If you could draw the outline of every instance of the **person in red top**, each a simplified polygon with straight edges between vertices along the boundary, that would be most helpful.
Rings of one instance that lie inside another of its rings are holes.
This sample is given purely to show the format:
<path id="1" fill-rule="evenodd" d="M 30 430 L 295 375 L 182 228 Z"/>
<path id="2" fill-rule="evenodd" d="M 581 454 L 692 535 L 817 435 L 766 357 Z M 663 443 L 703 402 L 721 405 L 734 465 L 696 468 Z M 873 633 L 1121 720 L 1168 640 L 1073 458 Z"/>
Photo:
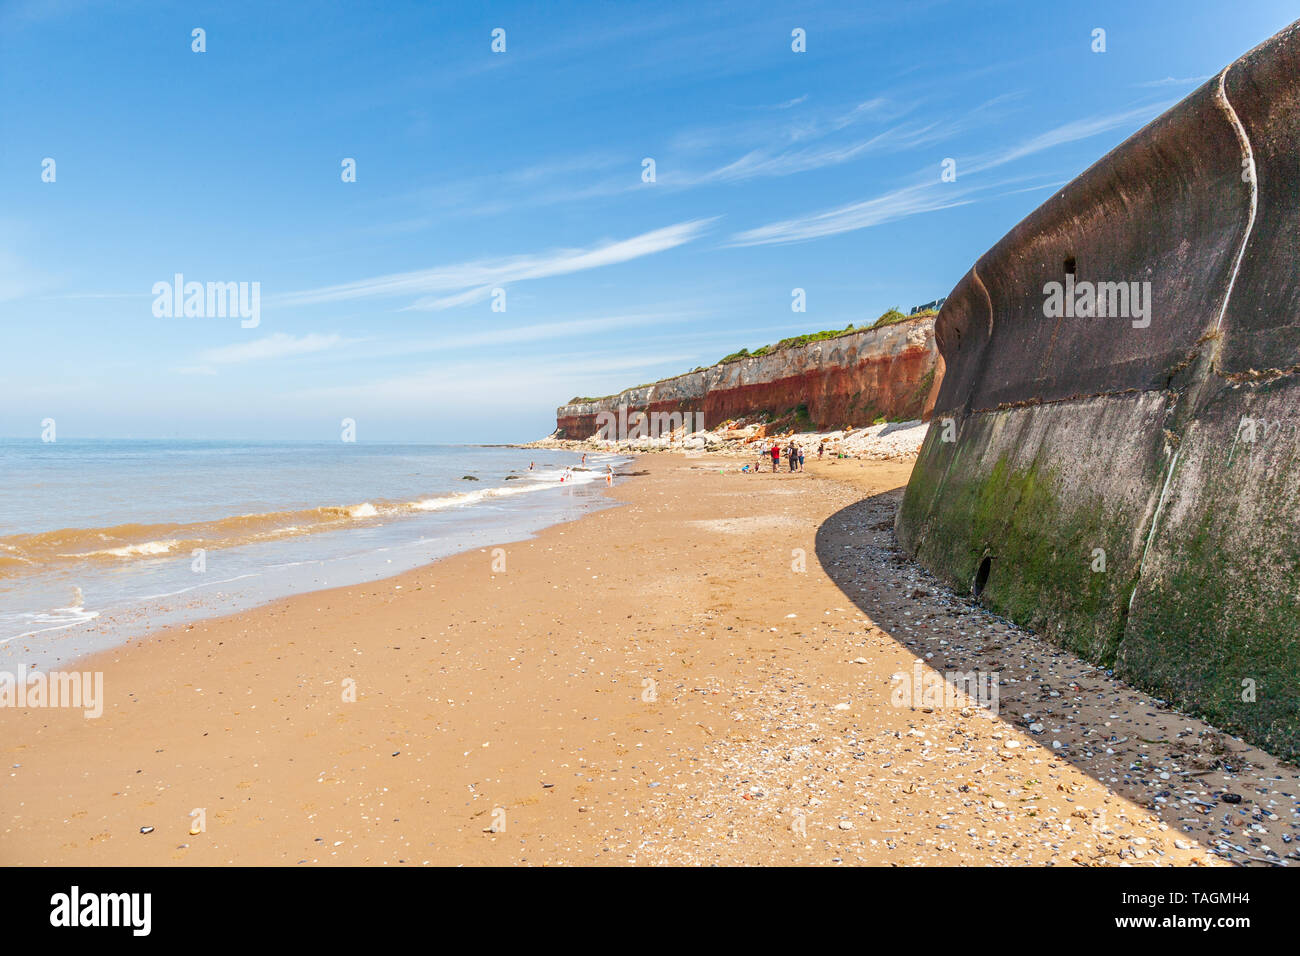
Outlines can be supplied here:
<path id="1" fill-rule="evenodd" d="M 772 463 L 772 469 L 775 474 L 779 469 L 780 459 L 781 455 L 778 443 L 774 442 L 770 452 Z"/>

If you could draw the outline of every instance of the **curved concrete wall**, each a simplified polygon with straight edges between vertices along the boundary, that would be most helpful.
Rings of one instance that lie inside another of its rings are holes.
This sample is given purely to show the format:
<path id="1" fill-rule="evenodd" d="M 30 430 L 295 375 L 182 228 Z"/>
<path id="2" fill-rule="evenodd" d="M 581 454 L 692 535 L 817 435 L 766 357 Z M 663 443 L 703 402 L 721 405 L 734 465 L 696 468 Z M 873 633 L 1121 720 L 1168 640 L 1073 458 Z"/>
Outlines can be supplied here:
<path id="1" fill-rule="evenodd" d="M 1300 339 L 1300 28 L 1295 24 L 1246 55 L 1095 164 L 1018 225 L 975 264 L 950 295 L 936 322 L 936 338 L 946 368 L 928 434 L 898 517 L 899 539 L 938 574 L 971 589 L 986 559 L 988 576 L 979 598 L 1126 678 L 1282 754 L 1300 757 Z M 1069 264 L 1076 283 L 1150 283 L 1149 324 L 1141 317 L 1046 316 L 1047 283 L 1063 282 Z"/>

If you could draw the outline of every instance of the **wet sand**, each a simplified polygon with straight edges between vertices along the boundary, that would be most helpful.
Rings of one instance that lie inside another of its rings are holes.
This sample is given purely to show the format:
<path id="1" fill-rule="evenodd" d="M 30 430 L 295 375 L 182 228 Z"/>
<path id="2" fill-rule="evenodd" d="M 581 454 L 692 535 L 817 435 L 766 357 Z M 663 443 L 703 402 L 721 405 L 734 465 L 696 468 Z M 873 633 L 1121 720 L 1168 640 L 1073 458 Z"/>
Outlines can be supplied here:
<path id="1" fill-rule="evenodd" d="M 105 672 L 105 715 L 89 721 L 78 711 L 0 709 L 0 864 L 473 864 L 896 864 L 1219 865 L 1293 853 L 1299 783 L 1294 769 L 1178 713 L 941 588 L 895 548 L 891 521 L 911 462 L 810 461 L 808 474 L 738 474 L 735 459 L 648 455 L 611 492 L 624 505 L 548 529 L 533 539 L 465 553 L 381 582 L 297 596 L 243 613 L 146 636 L 77 666 Z M 891 692 L 919 661 L 936 670 L 996 670 L 1002 683 L 996 718 L 969 702 L 892 706 Z"/>

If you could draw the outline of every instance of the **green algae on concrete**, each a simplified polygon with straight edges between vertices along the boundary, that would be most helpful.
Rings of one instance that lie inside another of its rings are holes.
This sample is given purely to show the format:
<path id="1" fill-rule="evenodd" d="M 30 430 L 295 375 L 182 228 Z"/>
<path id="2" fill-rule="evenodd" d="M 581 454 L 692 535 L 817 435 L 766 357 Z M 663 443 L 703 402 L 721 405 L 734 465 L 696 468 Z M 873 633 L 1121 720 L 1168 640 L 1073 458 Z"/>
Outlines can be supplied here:
<path id="1" fill-rule="evenodd" d="M 989 560 L 988 574 L 979 595 L 980 603 L 1086 657 L 1108 666 L 1114 661 L 1123 620 L 1116 606 L 1126 601 L 1134 579 L 1135 561 L 1125 542 L 1131 537 L 1132 516 L 1114 512 L 1100 496 L 1067 502 L 1063 499 L 1055 472 L 1038 457 L 1026 468 L 1014 468 L 1003 455 L 988 469 L 972 468 L 959 451 L 945 478 L 936 483 L 931 468 L 915 468 L 904 505 L 915 510 L 930 501 L 925 523 L 944 530 L 942 534 L 926 535 L 917 544 L 917 557 L 961 592 L 971 593 L 982 562 Z"/>
<path id="2" fill-rule="evenodd" d="M 1179 468 L 1173 476 L 1134 601 L 1116 667 L 1119 674 L 1233 732 L 1246 736 L 1277 755 L 1300 759 L 1300 529 L 1300 448 L 1277 435 L 1251 443 L 1238 440 L 1242 420 L 1255 415 L 1261 421 L 1284 421 L 1298 385 L 1287 381 L 1240 389 L 1222 389 L 1205 403 L 1196 426 L 1184 438 Z"/>

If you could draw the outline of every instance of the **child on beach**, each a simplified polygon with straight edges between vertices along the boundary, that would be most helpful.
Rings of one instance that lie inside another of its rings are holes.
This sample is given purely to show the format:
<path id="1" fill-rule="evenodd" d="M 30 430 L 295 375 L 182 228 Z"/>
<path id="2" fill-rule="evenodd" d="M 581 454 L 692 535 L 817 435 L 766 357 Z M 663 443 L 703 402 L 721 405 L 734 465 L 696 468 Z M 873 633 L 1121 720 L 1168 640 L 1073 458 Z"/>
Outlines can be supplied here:
<path id="1" fill-rule="evenodd" d="M 798 460 L 799 470 L 802 472 L 804 469 L 805 456 L 802 447 L 799 447 L 797 451 L 798 456 Z"/>

